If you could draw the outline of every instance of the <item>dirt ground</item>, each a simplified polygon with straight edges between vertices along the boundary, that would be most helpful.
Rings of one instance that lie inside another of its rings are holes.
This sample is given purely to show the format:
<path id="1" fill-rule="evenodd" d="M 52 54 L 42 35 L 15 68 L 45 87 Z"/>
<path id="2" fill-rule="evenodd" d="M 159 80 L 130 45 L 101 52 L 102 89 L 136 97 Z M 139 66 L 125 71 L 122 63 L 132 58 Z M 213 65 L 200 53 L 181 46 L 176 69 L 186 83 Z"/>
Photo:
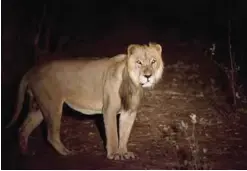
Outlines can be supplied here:
<path id="1" fill-rule="evenodd" d="M 129 143 L 129 149 L 136 153 L 138 158 L 134 160 L 117 161 L 113 161 L 106 159 L 106 154 L 103 143 L 101 130 L 97 126 L 102 126 L 102 117 L 99 115 L 91 117 L 84 116 L 70 110 L 66 110 L 62 120 L 62 128 L 61 132 L 62 140 L 68 148 L 78 151 L 76 155 L 64 157 L 55 152 L 46 141 L 41 126 L 37 128 L 30 138 L 29 144 L 30 156 L 20 156 L 17 143 L 14 133 L 10 133 L 6 130 L 2 130 L 2 169 L 247 169 L 247 123 L 246 114 L 232 113 L 229 106 L 226 102 L 227 97 L 218 84 L 219 80 L 216 70 L 211 62 L 204 55 L 201 47 L 180 44 L 171 46 L 163 45 L 163 54 L 166 67 L 162 81 L 152 90 L 146 92 L 135 123 L 132 132 Z"/>

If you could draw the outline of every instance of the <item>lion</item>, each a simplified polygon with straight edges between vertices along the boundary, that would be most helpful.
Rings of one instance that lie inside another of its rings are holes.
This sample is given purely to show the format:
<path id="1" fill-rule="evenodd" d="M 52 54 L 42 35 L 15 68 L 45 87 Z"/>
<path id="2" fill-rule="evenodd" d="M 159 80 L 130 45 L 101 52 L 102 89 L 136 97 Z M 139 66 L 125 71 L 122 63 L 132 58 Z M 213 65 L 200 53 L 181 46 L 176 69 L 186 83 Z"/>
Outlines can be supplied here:
<path id="1" fill-rule="evenodd" d="M 138 107 L 143 94 L 144 89 L 152 88 L 162 77 L 164 65 L 162 58 L 162 49 L 161 45 L 154 43 L 149 43 L 149 45 L 143 45 L 133 44 L 128 46 L 127 50 L 127 54 L 121 54 L 111 58 L 91 59 L 80 59 L 60 60 L 52 61 L 42 65 L 36 66 L 29 70 L 23 77 L 19 87 L 17 103 L 14 117 L 8 126 L 12 125 L 17 119 L 22 108 L 25 94 L 27 92 L 31 98 L 30 102 L 38 105 L 34 108 L 31 106 L 27 117 L 19 129 L 19 135 L 20 145 L 22 153 L 27 153 L 28 138 L 34 129 L 44 120 L 47 126 L 47 140 L 53 146 L 56 151 L 62 155 L 68 155 L 73 153 L 65 147 L 61 141 L 60 136 L 60 129 L 62 113 L 62 108 L 64 103 L 83 114 L 91 115 L 99 113 L 103 114 L 104 123 L 106 135 L 106 144 L 107 158 L 116 160 L 133 159 L 137 156 L 132 152 L 128 151 L 127 144 L 134 121 L 136 117 Z M 119 123 L 119 138 L 117 132 L 117 114 L 120 114 Z"/>

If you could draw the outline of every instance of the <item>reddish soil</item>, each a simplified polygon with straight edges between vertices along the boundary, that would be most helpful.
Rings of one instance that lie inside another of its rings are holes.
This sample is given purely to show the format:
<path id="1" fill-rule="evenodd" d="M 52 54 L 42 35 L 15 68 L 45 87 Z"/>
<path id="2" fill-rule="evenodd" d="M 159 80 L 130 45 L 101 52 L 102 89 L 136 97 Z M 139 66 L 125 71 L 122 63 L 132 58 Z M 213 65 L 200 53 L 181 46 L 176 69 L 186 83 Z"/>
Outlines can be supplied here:
<path id="1" fill-rule="evenodd" d="M 163 45 L 166 68 L 162 81 L 152 90 L 146 92 L 130 137 L 129 148 L 139 156 L 136 160 L 114 161 L 106 159 L 106 154 L 101 136 L 95 120 L 100 123 L 101 119 L 100 115 L 91 117 L 80 115 L 77 112 L 65 111 L 66 115 L 62 118 L 62 128 L 61 132 L 62 140 L 67 147 L 79 152 L 76 155 L 64 157 L 55 152 L 45 140 L 41 127 L 38 127 L 29 139 L 29 150 L 31 155 L 27 156 L 21 156 L 18 151 L 18 147 L 15 134 L 9 132 L 9 130 L 2 130 L 2 168 L 5 169 L 247 169 L 247 138 L 246 134 L 247 130 L 247 123 L 246 114 L 232 113 L 229 106 L 226 102 L 226 94 L 221 91 L 216 79 L 216 84 L 211 78 L 217 78 L 217 71 L 210 62 L 203 54 L 202 47 L 195 45 Z M 189 116 L 192 114 L 196 115 L 196 123 L 193 131 L 193 121 Z M 191 133 L 194 132 L 194 139 Z"/>

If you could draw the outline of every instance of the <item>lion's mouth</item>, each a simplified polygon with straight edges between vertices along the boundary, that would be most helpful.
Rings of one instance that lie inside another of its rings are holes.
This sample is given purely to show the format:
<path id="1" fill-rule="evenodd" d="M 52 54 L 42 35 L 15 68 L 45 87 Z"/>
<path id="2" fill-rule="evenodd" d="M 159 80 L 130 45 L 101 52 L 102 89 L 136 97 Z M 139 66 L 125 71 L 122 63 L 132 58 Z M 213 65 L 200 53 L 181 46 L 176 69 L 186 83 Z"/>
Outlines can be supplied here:
<path id="1" fill-rule="evenodd" d="M 144 83 L 139 84 L 144 88 L 152 87 L 154 85 L 149 81 L 148 81 Z"/>

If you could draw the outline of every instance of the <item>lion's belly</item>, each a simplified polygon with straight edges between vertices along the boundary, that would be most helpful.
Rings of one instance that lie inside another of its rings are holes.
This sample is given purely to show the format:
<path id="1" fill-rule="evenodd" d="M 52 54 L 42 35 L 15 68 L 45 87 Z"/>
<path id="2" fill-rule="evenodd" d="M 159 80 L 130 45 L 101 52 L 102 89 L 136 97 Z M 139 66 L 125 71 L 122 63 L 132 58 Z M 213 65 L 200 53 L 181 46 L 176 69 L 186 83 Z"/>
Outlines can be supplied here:
<path id="1" fill-rule="evenodd" d="M 82 113 L 83 114 L 91 115 L 94 114 L 101 114 L 102 112 L 102 102 L 93 101 L 87 100 L 82 100 L 79 102 L 74 101 L 70 100 L 66 100 L 65 102 L 68 106 L 77 111 Z"/>

